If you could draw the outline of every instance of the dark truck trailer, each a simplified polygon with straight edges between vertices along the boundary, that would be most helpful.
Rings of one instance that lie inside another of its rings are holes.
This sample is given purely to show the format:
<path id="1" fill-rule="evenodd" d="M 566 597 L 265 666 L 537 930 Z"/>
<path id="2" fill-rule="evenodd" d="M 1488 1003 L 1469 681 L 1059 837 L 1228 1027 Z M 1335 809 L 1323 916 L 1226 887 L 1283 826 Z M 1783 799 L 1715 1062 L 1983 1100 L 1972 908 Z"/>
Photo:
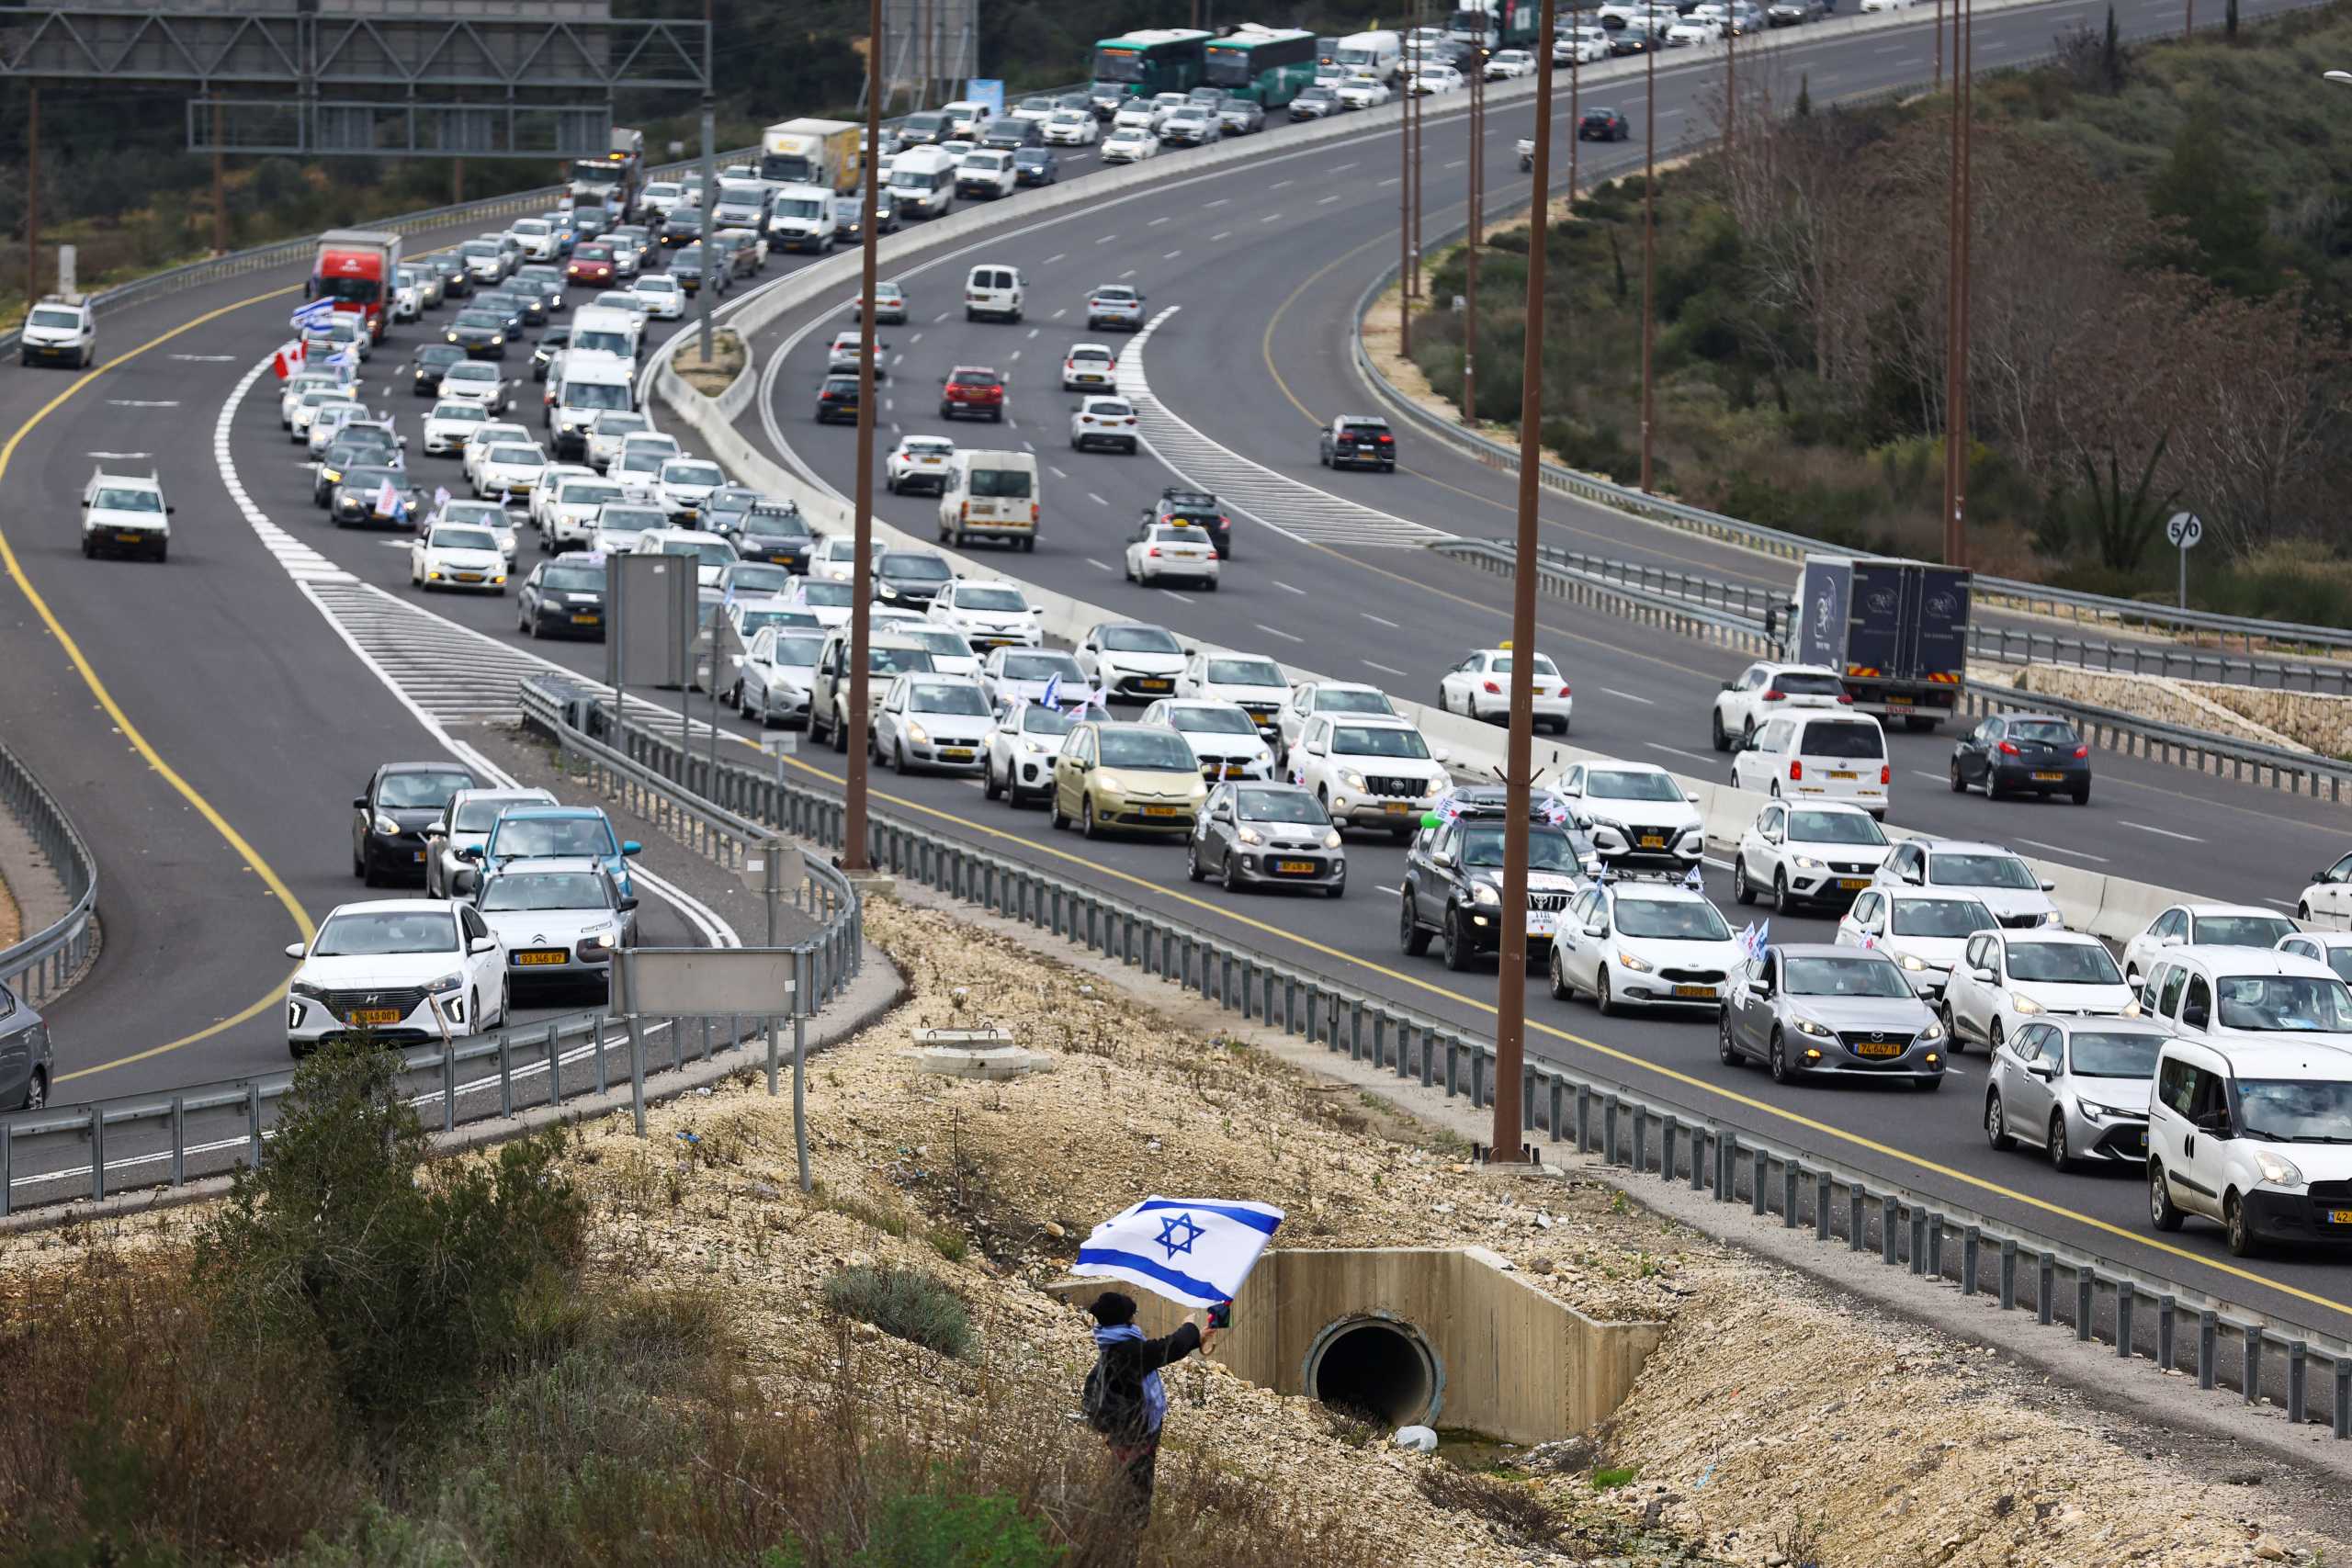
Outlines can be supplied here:
<path id="1" fill-rule="evenodd" d="M 1798 661 L 1838 671 L 1856 706 L 1885 717 L 1901 716 L 1913 729 L 1929 729 L 1956 713 L 1964 682 L 1973 581 L 1966 569 L 1878 557 L 1807 556 L 1801 576 L 1790 641 Z"/>

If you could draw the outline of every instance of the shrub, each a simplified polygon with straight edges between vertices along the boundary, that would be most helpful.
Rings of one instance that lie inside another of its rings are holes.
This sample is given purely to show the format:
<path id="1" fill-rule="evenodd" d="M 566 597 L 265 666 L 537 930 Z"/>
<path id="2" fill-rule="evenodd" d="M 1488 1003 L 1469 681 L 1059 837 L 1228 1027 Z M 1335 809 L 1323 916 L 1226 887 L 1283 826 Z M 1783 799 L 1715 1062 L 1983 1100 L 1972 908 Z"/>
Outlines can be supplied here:
<path id="1" fill-rule="evenodd" d="M 1424 1496 L 1438 1506 L 1472 1515 L 1497 1526 L 1506 1536 L 1524 1546 L 1550 1545 L 1562 1521 L 1554 1508 L 1530 1486 L 1441 1464 L 1423 1469 L 1417 1483 Z"/>
<path id="2" fill-rule="evenodd" d="M 827 1307 L 842 1316 L 865 1322 L 890 1335 L 952 1358 L 962 1358 L 971 1347 L 973 1337 L 969 1315 L 960 1299 L 949 1288 L 917 1269 L 859 1266 L 838 1271 L 826 1280 L 821 1292 Z"/>

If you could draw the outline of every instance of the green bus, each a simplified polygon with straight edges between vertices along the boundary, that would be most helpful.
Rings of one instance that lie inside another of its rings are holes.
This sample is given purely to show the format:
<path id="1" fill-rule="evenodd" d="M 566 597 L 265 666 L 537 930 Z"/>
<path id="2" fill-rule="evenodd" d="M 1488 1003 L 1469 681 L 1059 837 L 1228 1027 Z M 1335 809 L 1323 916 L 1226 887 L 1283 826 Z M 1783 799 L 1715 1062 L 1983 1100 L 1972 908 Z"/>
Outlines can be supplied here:
<path id="1" fill-rule="evenodd" d="M 1318 55 L 1317 36 L 1308 31 L 1265 29 L 1251 24 L 1205 45 L 1205 85 L 1224 88 L 1228 96 L 1254 99 L 1269 110 L 1287 106 L 1298 92 L 1314 82 Z"/>
<path id="2" fill-rule="evenodd" d="M 1198 29 L 1147 29 L 1100 40 L 1094 45 L 1092 95 L 1098 113 L 1107 116 L 1106 99 L 1114 109 L 1118 99 L 1130 96 L 1149 97 L 1162 92 L 1187 92 L 1203 82 L 1204 48 L 1216 35 Z"/>

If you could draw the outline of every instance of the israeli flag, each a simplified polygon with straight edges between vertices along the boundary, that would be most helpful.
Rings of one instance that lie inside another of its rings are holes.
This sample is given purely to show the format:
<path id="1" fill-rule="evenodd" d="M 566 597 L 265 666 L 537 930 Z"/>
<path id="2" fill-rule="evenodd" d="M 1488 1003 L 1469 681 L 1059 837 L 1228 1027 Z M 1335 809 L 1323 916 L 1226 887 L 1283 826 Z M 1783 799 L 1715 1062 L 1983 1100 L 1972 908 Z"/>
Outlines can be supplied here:
<path id="1" fill-rule="evenodd" d="M 397 521 L 402 519 L 404 512 L 401 497 L 389 479 L 382 482 L 374 500 L 374 510 L 379 514 Z"/>
<path id="2" fill-rule="evenodd" d="M 326 326 L 331 321 L 334 312 L 333 299 L 322 299 L 297 308 L 290 315 L 290 327 L 299 333 Z"/>
<path id="3" fill-rule="evenodd" d="M 444 486 L 437 487 L 434 496 L 434 511 L 435 517 L 446 513 L 446 510 L 452 498 L 447 489 Z"/>
<path id="4" fill-rule="evenodd" d="M 1702 893 L 1704 886 L 1702 874 L 1700 867 L 1694 863 L 1686 872 L 1683 881 L 1683 886 L 1687 890 Z"/>
<path id="5" fill-rule="evenodd" d="M 1178 1200 L 1153 1196 L 1097 1225 L 1080 1248 L 1072 1272 L 1080 1276 L 1119 1280 L 1184 1305 L 1204 1309 L 1234 1299 L 1284 1216 L 1283 1210 L 1260 1202 L 1219 1200 Z"/>
<path id="6" fill-rule="evenodd" d="M 1769 919 L 1760 926 L 1751 921 L 1736 935 L 1736 942 L 1744 962 L 1754 962 L 1769 944 Z"/>
<path id="7" fill-rule="evenodd" d="M 1041 701 L 1042 705 L 1051 709 L 1056 708 L 1060 678 L 1057 671 L 1048 679 Z"/>
<path id="8" fill-rule="evenodd" d="M 338 368 L 356 368 L 358 363 L 356 342 L 345 346 L 330 356 L 328 363 L 331 367 Z"/>

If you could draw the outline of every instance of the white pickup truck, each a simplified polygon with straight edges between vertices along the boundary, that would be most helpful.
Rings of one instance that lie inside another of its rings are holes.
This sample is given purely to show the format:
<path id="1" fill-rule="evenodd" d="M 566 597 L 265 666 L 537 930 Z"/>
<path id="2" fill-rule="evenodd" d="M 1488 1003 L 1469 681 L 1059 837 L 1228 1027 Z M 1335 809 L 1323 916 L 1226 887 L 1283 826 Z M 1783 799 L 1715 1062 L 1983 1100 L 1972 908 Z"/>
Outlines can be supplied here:
<path id="1" fill-rule="evenodd" d="M 160 562 L 166 558 L 170 531 L 169 516 L 174 510 L 164 500 L 158 477 L 109 474 L 101 469 L 94 471 L 81 500 L 82 550 L 85 558 L 108 555 L 144 554 Z"/>

